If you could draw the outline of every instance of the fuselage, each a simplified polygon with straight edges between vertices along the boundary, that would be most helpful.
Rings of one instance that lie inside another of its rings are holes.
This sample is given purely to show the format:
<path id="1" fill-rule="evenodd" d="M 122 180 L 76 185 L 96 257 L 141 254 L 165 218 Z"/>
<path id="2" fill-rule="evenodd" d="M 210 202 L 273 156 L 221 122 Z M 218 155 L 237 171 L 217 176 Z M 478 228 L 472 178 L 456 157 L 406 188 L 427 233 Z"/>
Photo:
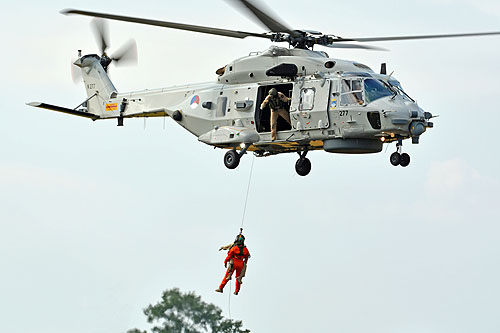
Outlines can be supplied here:
<path id="1" fill-rule="evenodd" d="M 238 59 L 221 68 L 216 82 L 124 93 L 116 93 L 102 103 L 121 106 L 113 108 L 106 108 L 102 118 L 130 117 L 156 113 L 172 116 L 178 123 L 205 143 L 223 148 L 233 148 L 243 144 L 251 145 L 250 150 L 272 153 L 294 151 L 306 146 L 310 149 L 324 149 L 329 152 L 348 153 L 365 153 L 381 151 L 382 143 L 411 138 L 415 144 L 425 129 L 432 126 L 426 113 L 407 95 L 394 77 L 376 73 L 367 66 L 356 62 L 330 58 L 326 53 L 307 50 L 272 47 L 267 50 Z M 286 109 L 290 113 L 292 125 L 278 123 L 278 139 L 272 142 L 269 130 L 269 110 L 261 110 L 260 105 L 272 86 L 292 99 Z M 286 72 L 295 66 L 297 71 Z M 280 72 L 283 68 L 282 64 L 286 64 L 285 72 Z"/>

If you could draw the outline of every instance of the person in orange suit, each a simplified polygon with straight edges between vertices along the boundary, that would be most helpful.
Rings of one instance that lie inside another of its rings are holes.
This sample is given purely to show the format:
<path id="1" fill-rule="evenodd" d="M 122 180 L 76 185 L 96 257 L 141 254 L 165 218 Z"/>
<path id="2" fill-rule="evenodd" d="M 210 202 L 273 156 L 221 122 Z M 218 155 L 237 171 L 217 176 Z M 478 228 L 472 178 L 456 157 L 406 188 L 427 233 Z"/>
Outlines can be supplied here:
<path id="1" fill-rule="evenodd" d="M 248 250 L 244 244 L 245 238 L 241 233 L 237 237 L 231 248 L 229 249 L 228 254 L 224 262 L 225 267 L 227 267 L 226 273 L 219 287 L 216 291 L 222 293 L 225 286 L 230 279 L 234 272 L 236 272 L 236 286 L 234 294 L 238 296 L 242 282 L 242 278 L 244 277 L 246 270 L 246 265 L 249 258 L 250 254 Z"/>

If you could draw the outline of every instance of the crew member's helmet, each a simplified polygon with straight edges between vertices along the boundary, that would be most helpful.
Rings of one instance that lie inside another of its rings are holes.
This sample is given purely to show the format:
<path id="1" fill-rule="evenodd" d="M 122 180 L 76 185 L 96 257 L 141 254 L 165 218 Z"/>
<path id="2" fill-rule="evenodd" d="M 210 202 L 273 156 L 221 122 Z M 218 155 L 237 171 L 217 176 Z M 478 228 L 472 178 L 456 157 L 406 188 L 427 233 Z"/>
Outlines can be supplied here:
<path id="1" fill-rule="evenodd" d="M 278 94 L 277 90 L 274 88 L 273 88 L 269 90 L 269 95 L 274 96 L 272 97 L 276 97 Z"/>
<path id="2" fill-rule="evenodd" d="M 235 242 L 233 243 L 238 244 L 244 244 L 245 238 L 242 234 L 238 234 L 236 237 Z"/>

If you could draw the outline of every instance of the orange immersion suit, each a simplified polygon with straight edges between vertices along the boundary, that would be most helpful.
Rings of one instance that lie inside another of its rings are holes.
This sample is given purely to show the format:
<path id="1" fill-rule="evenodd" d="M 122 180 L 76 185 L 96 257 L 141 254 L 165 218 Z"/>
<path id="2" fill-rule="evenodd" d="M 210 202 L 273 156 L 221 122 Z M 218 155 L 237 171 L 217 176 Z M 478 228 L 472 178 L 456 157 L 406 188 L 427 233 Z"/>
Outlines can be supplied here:
<path id="1" fill-rule="evenodd" d="M 220 290 L 223 290 L 224 287 L 231 278 L 234 272 L 236 272 L 236 282 L 235 295 L 239 292 L 241 285 L 241 277 L 240 277 L 243 268 L 246 264 L 250 255 L 248 250 L 244 245 L 241 249 L 235 244 L 228 252 L 228 254 L 224 262 L 226 266 L 230 260 L 233 262 L 232 267 L 228 268 L 224 277 L 219 287 Z"/>

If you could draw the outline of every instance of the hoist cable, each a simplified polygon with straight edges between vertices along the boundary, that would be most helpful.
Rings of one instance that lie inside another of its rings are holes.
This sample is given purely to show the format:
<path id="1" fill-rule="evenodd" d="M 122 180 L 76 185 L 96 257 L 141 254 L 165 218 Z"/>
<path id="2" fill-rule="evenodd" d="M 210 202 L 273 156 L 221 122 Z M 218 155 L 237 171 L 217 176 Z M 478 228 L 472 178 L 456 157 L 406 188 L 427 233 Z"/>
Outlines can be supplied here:
<path id="1" fill-rule="evenodd" d="M 252 159 L 252 161 L 249 178 L 247 186 L 247 188 L 245 202 L 242 217 L 240 229 L 243 228 L 244 221 L 245 217 L 247 204 L 248 200 L 250 186 L 252 177 L 254 163 L 255 157 L 255 155 Z"/>
<path id="2" fill-rule="evenodd" d="M 244 222 L 247 204 L 248 200 L 249 192 L 252 176 L 255 157 L 255 155 L 252 159 L 252 161 L 247 188 L 245 202 L 242 217 L 240 229 L 240 235 L 242 232 L 242 230 Z M 230 278 L 229 285 L 228 308 L 229 319 L 231 320 L 231 301 L 230 303 L 231 297 L 232 282 Z"/>

